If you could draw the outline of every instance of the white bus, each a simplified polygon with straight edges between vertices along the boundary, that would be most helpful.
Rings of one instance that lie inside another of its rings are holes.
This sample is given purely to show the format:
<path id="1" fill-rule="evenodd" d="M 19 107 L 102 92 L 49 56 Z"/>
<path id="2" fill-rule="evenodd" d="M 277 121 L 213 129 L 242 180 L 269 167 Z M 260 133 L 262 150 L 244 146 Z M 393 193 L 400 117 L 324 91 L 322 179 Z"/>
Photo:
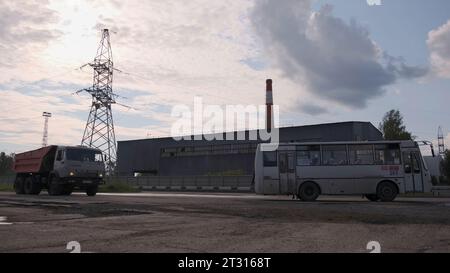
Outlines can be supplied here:
<path id="1" fill-rule="evenodd" d="M 255 190 L 256 194 L 273 195 L 293 195 L 304 201 L 315 201 L 319 195 L 362 195 L 372 201 L 393 201 L 399 193 L 420 192 L 431 192 L 431 179 L 430 174 L 421 154 L 418 143 L 411 141 L 360 141 L 358 142 L 297 143 L 273 144 L 260 144 L 257 149 L 255 157 Z"/>

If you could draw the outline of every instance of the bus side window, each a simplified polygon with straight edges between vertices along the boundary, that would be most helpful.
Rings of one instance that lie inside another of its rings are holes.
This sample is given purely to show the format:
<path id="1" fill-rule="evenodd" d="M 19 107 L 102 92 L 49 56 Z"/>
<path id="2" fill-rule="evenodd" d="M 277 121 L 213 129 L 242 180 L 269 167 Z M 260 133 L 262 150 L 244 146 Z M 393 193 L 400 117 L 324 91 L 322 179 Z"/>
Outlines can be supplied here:
<path id="1" fill-rule="evenodd" d="M 374 164 L 374 159 L 373 146 L 371 145 L 349 145 L 348 147 L 350 164 L 355 165 L 370 165 Z"/>
<path id="2" fill-rule="evenodd" d="M 310 145 L 306 146 L 298 146 L 296 147 L 297 155 L 297 165 L 300 166 L 316 166 L 320 165 L 320 146 L 318 145 Z"/>
<path id="3" fill-rule="evenodd" d="M 346 165 L 348 161 L 347 158 L 347 154 L 346 145 L 326 145 L 322 146 L 323 165 Z"/>
<path id="4" fill-rule="evenodd" d="M 277 165 L 277 152 L 263 152 L 263 161 L 264 167 L 276 167 Z"/>
<path id="5" fill-rule="evenodd" d="M 375 145 L 375 164 L 382 165 L 399 165 L 401 164 L 400 155 L 400 148 L 398 144 L 377 144 L 379 145 Z"/>

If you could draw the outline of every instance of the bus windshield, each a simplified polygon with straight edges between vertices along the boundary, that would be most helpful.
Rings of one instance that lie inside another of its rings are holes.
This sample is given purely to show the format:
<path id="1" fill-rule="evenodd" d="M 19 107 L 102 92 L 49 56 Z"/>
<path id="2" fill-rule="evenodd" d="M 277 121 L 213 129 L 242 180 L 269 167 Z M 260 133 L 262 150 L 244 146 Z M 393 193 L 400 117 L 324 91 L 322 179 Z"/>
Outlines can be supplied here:
<path id="1" fill-rule="evenodd" d="M 102 154 L 99 152 L 94 150 L 82 149 L 67 149 L 66 152 L 66 159 L 69 160 L 73 161 L 90 162 L 102 162 Z"/>

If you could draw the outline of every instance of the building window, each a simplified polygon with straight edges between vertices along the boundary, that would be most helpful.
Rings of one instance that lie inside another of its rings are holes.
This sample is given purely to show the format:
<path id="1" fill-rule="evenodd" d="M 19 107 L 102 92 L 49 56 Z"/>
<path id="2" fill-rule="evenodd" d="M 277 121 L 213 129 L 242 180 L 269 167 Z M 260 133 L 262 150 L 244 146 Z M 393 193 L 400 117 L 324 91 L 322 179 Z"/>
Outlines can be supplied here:
<path id="1" fill-rule="evenodd" d="M 347 163 L 347 156 L 346 145 L 325 145 L 323 146 L 322 147 L 322 161 L 323 165 L 331 165 L 335 166 L 340 165 L 346 165 Z"/>
<path id="2" fill-rule="evenodd" d="M 177 157 L 194 156 L 217 155 L 242 154 L 255 154 L 258 143 L 245 143 L 243 144 L 230 144 L 212 145 L 194 146 L 170 147 L 161 149 L 161 157 Z"/>
<path id="3" fill-rule="evenodd" d="M 349 164 L 356 165 L 372 165 L 374 162 L 374 157 L 373 146 L 371 145 L 350 145 L 348 146 L 349 152 Z"/>
<path id="4" fill-rule="evenodd" d="M 401 164 L 400 155 L 400 149 L 399 144 L 378 144 L 380 145 L 375 145 L 375 164 L 382 165 L 399 165 Z"/>
<path id="5" fill-rule="evenodd" d="M 298 146 L 296 147 L 297 153 L 297 165 L 300 166 L 316 166 L 320 165 L 320 146 L 318 145 L 310 145 L 306 146 Z"/>
<path id="6" fill-rule="evenodd" d="M 275 152 L 263 152 L 263 155 L 264 167 L 276 167 L 277 165 L 277 153 Z"/>

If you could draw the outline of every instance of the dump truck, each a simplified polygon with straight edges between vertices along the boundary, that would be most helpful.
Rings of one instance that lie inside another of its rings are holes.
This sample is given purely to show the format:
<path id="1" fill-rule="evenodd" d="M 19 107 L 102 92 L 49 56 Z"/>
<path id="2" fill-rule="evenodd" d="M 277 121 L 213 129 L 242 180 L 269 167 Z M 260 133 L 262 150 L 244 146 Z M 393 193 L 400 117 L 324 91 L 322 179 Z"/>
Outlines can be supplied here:
<path id="1" fill-rule="evenodd" d="M 14 185 L 16 194 L 20 194 L 39 195 L 43 188 L 48 190 L 49 195 L 71 195 L 74 189 L 84 190 L 88 196 L 95 196 L 98 190 L 98 186 L 104 183 L 103 178 L 105 174 L 105 166 L 101 150 L 82 146 L 61 146 L 53 145 L 38 149 L 21 153 L 15 155 L 14 160 L 13 169 L 16 174 Z"/>

